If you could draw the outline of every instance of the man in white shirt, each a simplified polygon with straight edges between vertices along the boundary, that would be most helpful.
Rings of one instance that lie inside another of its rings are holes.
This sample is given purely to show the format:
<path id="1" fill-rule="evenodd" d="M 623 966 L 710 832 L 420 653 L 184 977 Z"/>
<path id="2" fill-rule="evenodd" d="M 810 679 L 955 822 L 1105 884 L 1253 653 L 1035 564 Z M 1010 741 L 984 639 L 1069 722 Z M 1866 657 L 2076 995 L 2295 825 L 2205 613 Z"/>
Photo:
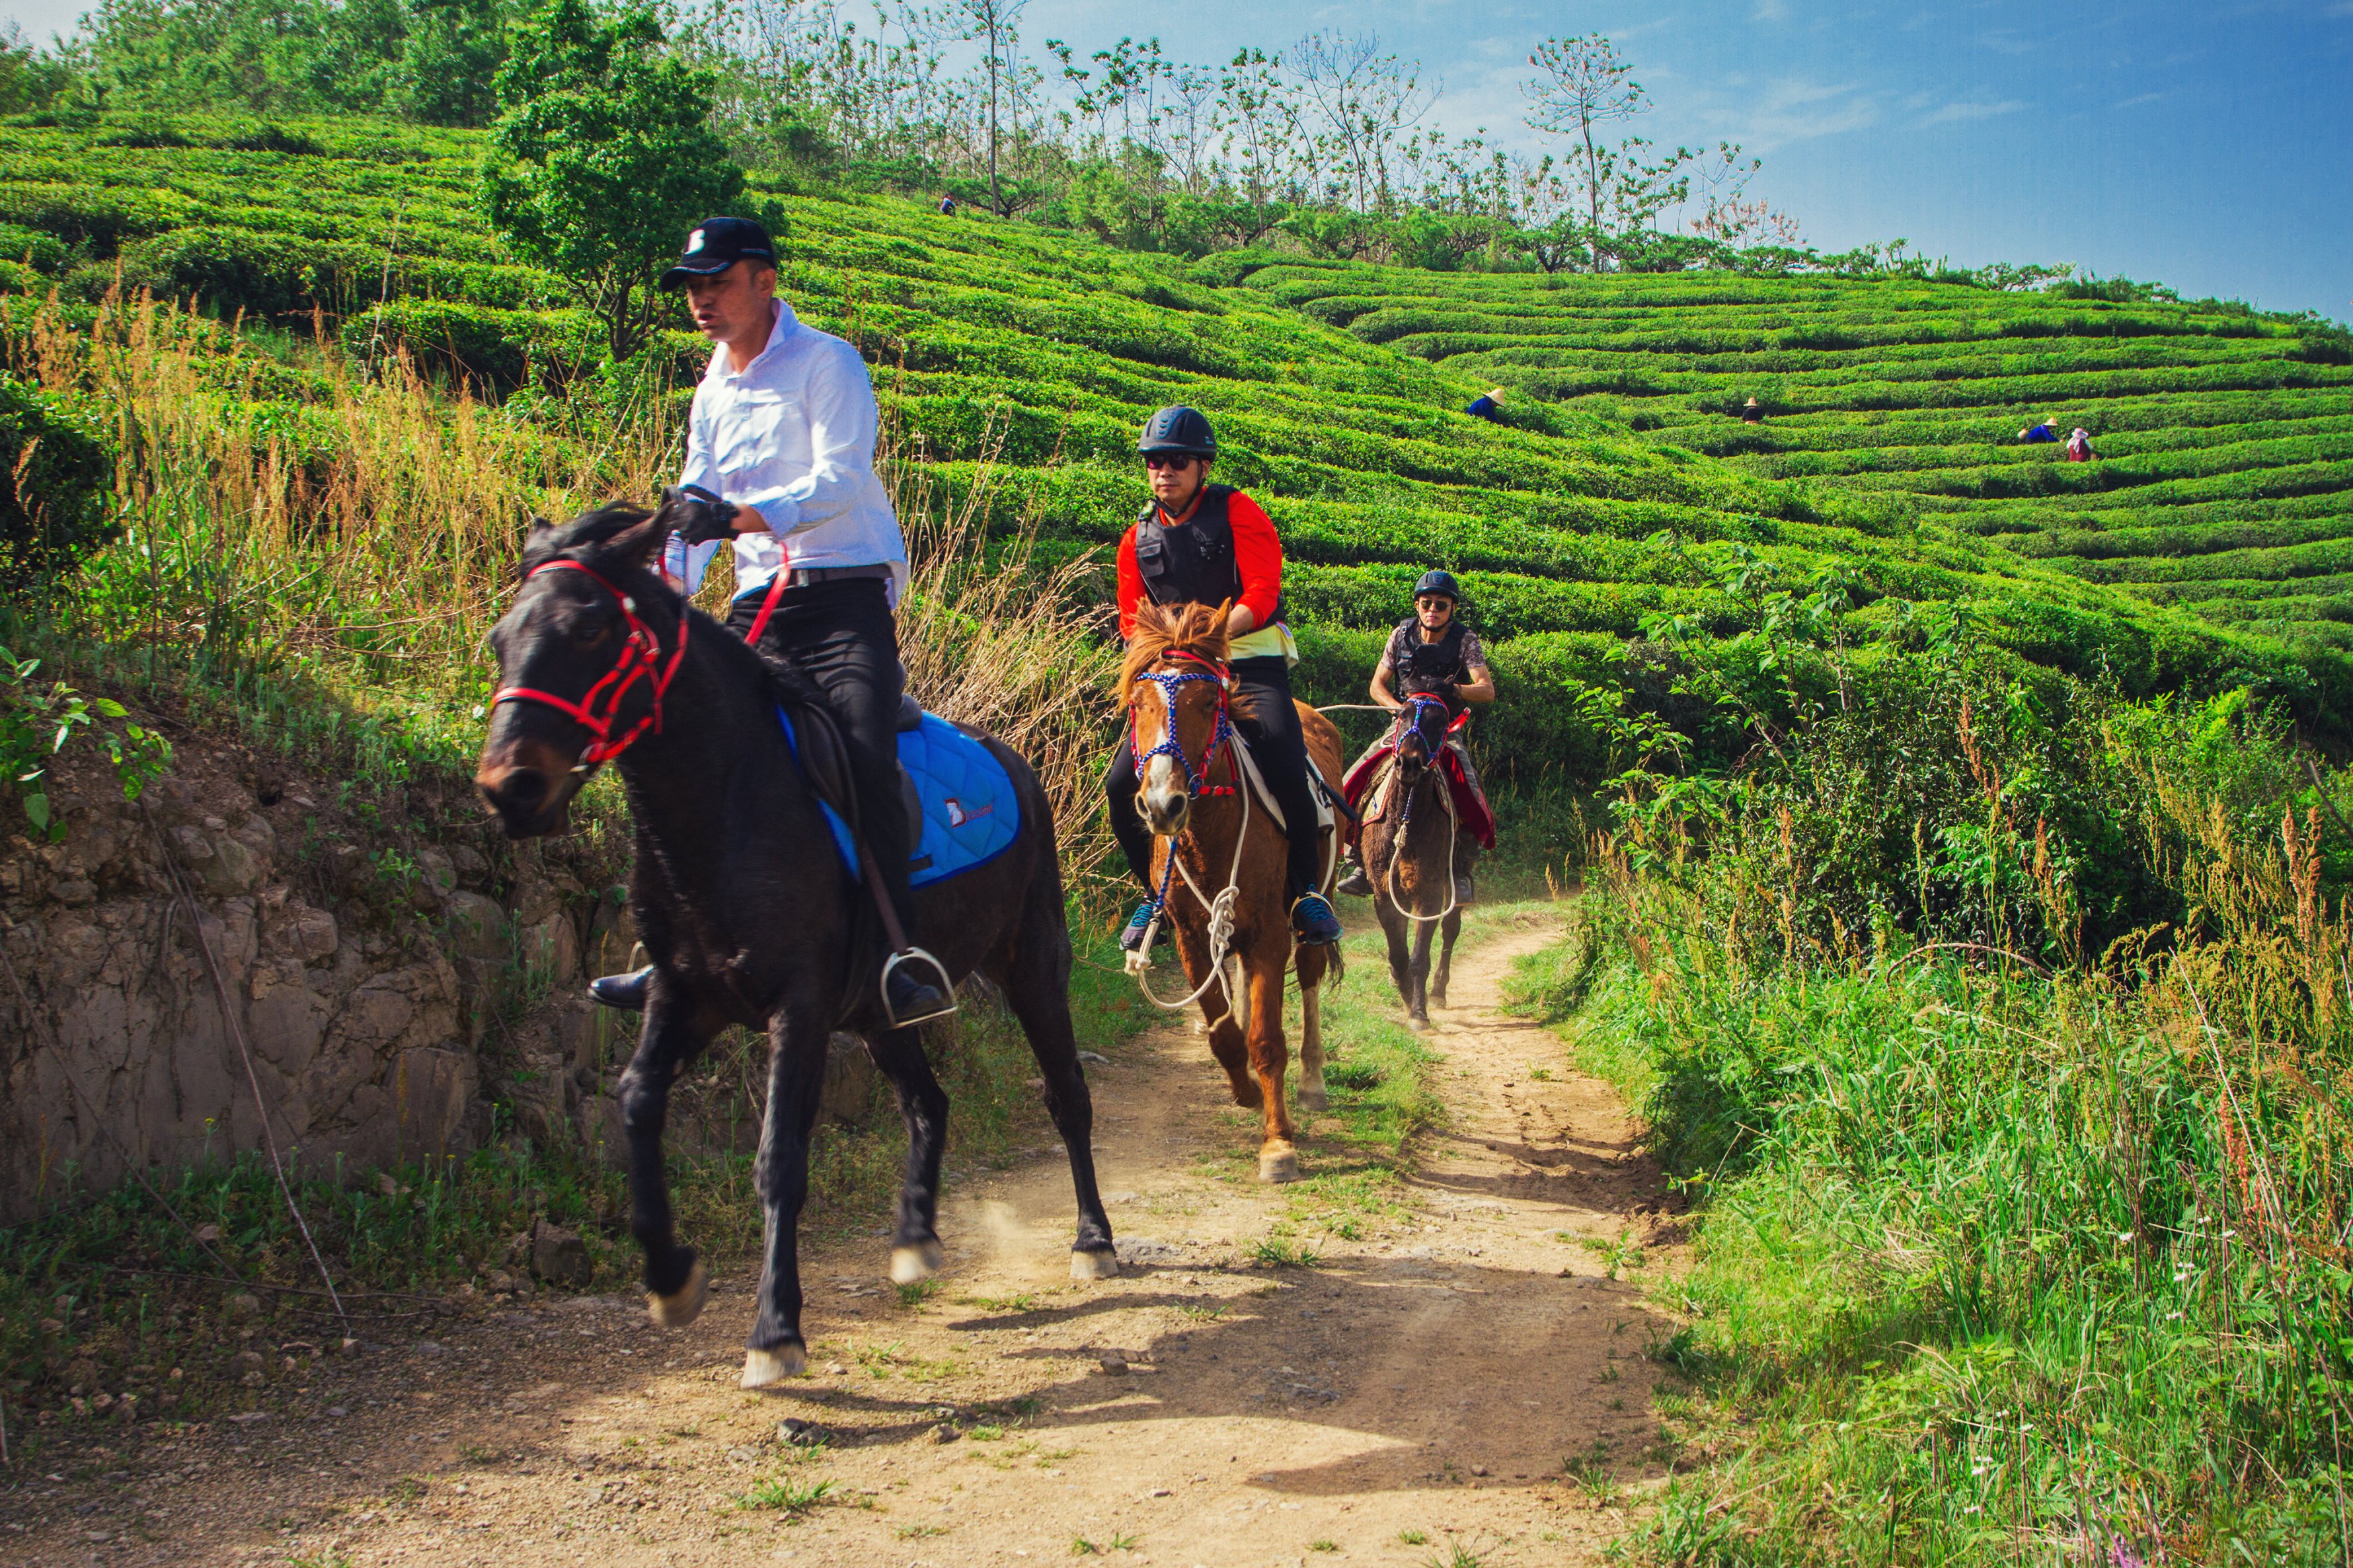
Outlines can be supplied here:
<path id="1" fill-rule="evenodd" d="M 748 637 L 779 572 L 787 573 L 755 650 L 798 671 L 822 692 L 848 747 L 861 828 L 902 929 L 913 924 L 908 881 L 911 831 L 899 790 L 895 728 L 903 683 L 892 612 L 908 574 L 903 539 L 889 498 L 872 467 L 879 416 L 869 369 L 850 343 L 802 324 L 776 293 L 776 251 L 765 228 L 747 218 L 715 216 L 697 226 L 660 286 L 686 290 L 695 324 L 716 346 L 693 398 L 681 489 L 705 503 L 665 546 L 664 573 L 688 594 L 699 584 L 723 535 L 733 532 L 737 586 L 726 624 Z M 953 1003 L 927 968 L 903 963 L 891 968 L 886 988 L 892 1016 L 902 1025 L 952 1011 Z M 608 1005 L 642 1005 L 645 973 L 597 980 L 591 991 Z"/>

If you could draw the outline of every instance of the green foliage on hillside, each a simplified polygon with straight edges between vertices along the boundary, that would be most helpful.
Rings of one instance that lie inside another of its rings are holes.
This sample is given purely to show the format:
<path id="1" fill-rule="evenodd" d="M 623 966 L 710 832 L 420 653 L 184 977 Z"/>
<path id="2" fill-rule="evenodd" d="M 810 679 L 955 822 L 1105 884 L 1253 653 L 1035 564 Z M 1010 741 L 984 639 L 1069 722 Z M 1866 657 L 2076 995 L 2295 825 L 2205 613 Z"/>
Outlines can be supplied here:
<path id="1" fill-rule="evenodd" d="M 2183 302 L 2152 287 L 2067 283 L 2043 292 L 2012 292 L 1903 277 L 1445 278 L 1398 269 L 1285 265 L 1253 271 L 1250 284 L 1370 342 L 1631 424 L 1656 441 L 1725 459 L 1757 477 L 1824 480 L 1853 494 L 1905 496 L 1932 518 L 2086 581 L 2120 585 L 2144 601 L 2188 606 L 2213 622 L 2271 633 L 2305 650 L 2353 644 L 2353 601 L 2337 581 L 2353 530 L 2353 348 L 2341 326 L 2211 301 Z M 2090 431 L 2097 459 L 2070 464 L 2057 445 L 2021 446 L 2018 432 L 2041 419 Z M 1765 414 L 1754 426 L 1739 416 L 1752 395 Z"/>
<path id="2" fill-rule="evenodd" d="M 2242 696 L 2124 705 L 2063 681 L 2015 682 L 1960 648 L 1894 664 L 1736 774 L 1632 777 L 1616 842 L 1590 870 L 1565 946 L 1525 965 L 1522 999 L 1566 1025 L 1578 1066 L 1615 1080 L 1640 1109 L 1651 1151 L 1697 1199 L 1692 1266 L 1653 1284 L 1683 1321 L 1653 1352 L 1694 1381 L 1694 1394 L 1662 1400 L 1669 1448 L 1685 1447 L 1628 1556 L 1656 1564 L 2083 1562 L 2317 1564 L 2343 1562 L 2345 1445 L 2353 1410 L 2344 1217 L 2353 1189 L 2346 968 L 2353 942 L 2342 773 L 2319 777 Z"/>
<path id="3" fill-rule="evenodd" d="M 1915 527 L 1907 499 L 1808 478 L 1790 482 L 1638 437 L 1595 413 L 1523 398 L 1506 427 L 1463 416 L 1489 367 L 1436 363 L 1320 302 L 1335 279 L 1398 278 L 1368 270 L 1255 267 L 1265 257 L 1219 256 L 1192 266 L 886 198 L 817 199 L 755 191 L 788 230 L 782 287 L 806 318 L 866 351 L 903 447 L 929 463 L 941 505 L 979 490 L 999 532 L 1036 528 L 1050 559 L 1112 543 L 1142 501 L 1134 434 L 1154 406 L 1191 401 L 1219 422 L 1225 477 L 1266 500 L 1285 534 L 1312 689 L 1323 700 L 1357 700 L 1381 634 L 1406 613 L 1411 580 L 1435 563 L 1465 579 L 1472 620 L 1492 637 L 1504 700 L 1481 725 L 1505 773 L 1563 767 L 1589 781 L 1617 766 L 1612 731 L 1627 705 L 1669 709 L 1703 752 L 1752 745 L 1750 717 L 1788 718 L 1792 691 L 1759 660 L 1757 636 L 1773 595 L 1838 584 L 1839 608 L 1810 632 L 1859 652 L 1918 644 L 1934 606 L 1957 604 L 1992 641 L 2025 658 L 2111 679 L 2126 692 L 2253 684 L 2318 716 L 2344 709 L 2345 665 L 2332 656 L 2306 668 L 2284 647 L 2132 599 L 1943 526 Z M 479 381 L 508 424 L 574 420 L 603 400 L 634 408 L 649 385 L 679 401 L 703 352 L 673 315 L 631 364 L 603 367 L 597 333 L 558 279 L 503 254 L 472 201 L 482 137 L 355 119 L 270 124 L 199 119 L 56 124 L 34 116 L 0 127 L 0 222 L 32 237 L 16 287 L 88 302 L 122 281 L 195 297 L 211 310 L 308 333 L 317 311 L 341 346 L 342 375 L 376 374 L 404 351 L 429 373 Z M 351 432 L 309 416 L 333 379 L 283 353 L 275 367 L 246 356 L 244 396 L 285 405 L 256 429 L 299 432 L 312 471 L 329 472 Z M 1577 281 L 1588 289 L 1672 287 L 1654 279 Z M 1771 291 L 1787 284 L 1735 279 L 1723 287 Z"/>

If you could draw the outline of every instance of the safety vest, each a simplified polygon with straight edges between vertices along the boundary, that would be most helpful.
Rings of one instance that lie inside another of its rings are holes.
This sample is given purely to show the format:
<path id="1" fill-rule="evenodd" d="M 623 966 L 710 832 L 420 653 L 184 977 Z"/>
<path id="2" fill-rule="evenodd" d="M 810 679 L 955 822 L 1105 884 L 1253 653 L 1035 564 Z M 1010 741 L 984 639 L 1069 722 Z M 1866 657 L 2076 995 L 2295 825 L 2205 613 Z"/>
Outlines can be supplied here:
<path id="1" fill-rule="evenodd" d="M 1459 619 L 1452 620 L 1436 643 L 1422 641 L 1418 618 L 1408 618 L 1397 630 L 1405 634 L 1409 656 L 1398 676 L 1407 692 L 1440 696 L 1447 701 L 1451 716 L 1459 715 L 1465 705 L 1452 691 L 1452 684 L 1468 677 L 1461 652 L 1466 628 Z"/>
<path id="2" fill-rule="evenodd" d="M 1208 483 L 1188 521 L 1172 527 L 1163 521 L 1157 503 L 1147 505 L 1137 520 L 1134 546 L 1137 566 L 1147 595 L 1156 605 L 1196 604 L 1214 608 L 1229 601 L 1239 602 L 1242 593 L 1229 510 L 1230 500 L 1239 492 L 1230 485 Z M 1287 627 L 1287 601 L 1281 595 L 1268 623 L 1232 642 L 1229 653 L 1236 659 L 1280 655 L 1296 662 L 1296 649 Z"/>

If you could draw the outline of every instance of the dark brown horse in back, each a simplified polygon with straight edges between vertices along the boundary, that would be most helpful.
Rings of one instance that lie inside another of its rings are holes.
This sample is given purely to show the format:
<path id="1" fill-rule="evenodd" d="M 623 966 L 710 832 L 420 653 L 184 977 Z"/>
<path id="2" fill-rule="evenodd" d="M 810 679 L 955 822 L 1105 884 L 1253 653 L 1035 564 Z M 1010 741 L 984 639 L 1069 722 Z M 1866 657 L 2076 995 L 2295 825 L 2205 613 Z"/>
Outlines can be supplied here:
<path id="1" fill-rule="evenodd" d="M 1284 982 L 1293 952 L 1285 880 L 1285 829 L 1245 781 L 1242 745 L 1227 719 L 1228 645 L 1226 608 L 1145 605 L 1137 611 L 1122 674 L 1121 691 L 1140 755 L 1138 812 L 1155 836 L 1153 867 L 1181 960 L 1208 1026 L 1211 1051 L 1229 1077 L 1236 1104 L 1262 1110 L 1260 1179 L 1283 1183 L 1298 1176 L 1293 1125 L 1283 1099 L 1288 1051 L 1282 1020 Z M 1320 985 L 1342 972 L 1337 947 L 1299 948 L 1297 968 L 1303 1008 L 1301 1104 L 1320 1110 L 1326 1103 L 1320 1023 Z M 1298 704 L 1308 754 L 1329 780 L 1338 778 L 1341 738 L 1330 721 L 1303 702 Z M 1320 889 L 1329 896 L 1337 859 L 1327 841 Z M 1289 824 L 1287 832 L 1315 832 L 1316 824 Z"/>
<path id="2" fill-rule="evenodd" d="M 1445 703 L 1432 697 L 1409 694 L 1392 726 L 1386 775 L 1366 792 L 1359 849 L 1367 877 L 1373 881 L 1375 909 L 1385 933 L 1391 973 L 1414 1030 L 1428 1030 L 1430 1004 L 1444 1005 L 1451 957 L 1462 919 L 1455 896 L 1455 876 L 1468 874 L 1475 852 L 1451 810 L 1448 786 L 1438 762 L 1450 723 Z M 1431 974 L 1432 932 L 1443 934 L 1435 974 Z"/>
<path id="3" fill-rule="evenodd" d="M 772 672 L 740 639 L 686 604 L 649 569 L 669 530 L 663 516 L 617 504 L 559 529 L 536 522 L 525 544 L 522 589 L 491 636 L 501 675 L 476 781 L 512 838 L 563 828 L 573 795 L 599 763 L 612 760 L 627 789 L 637 838 L 630 900 L 655 970 L 638 1048 L 621 1083 L 634 1232 L 646 1254 L 645 1279 L 656 1321 L 673 1327 L 693 1320 L 707 1292 L 706 1269 L 675 1235 L 661 1144 L 670 1087 L 721 1027 L 766 1027 L 773 1049 L 755 1180 L 765 1211 L 765 1249 L 742 1384 L 764 1388 L 805 1368 L 796 1237 L 829 1032 L 858 1032 L 899 1098 L 910 1143 L 892 1242 L 892 1278 L 912 1283 L 939 1266 L 934 1212 L 948 1103 L 913 1027 L 884 1031 L 873 966 L 856 947 L 852 901 L 866 896 L 843 865 L 809 784 L 780 727 Z M 917 889 L 915 933 L 956 979 L 976 971 L 993 979 L 1026 1033 L 1043 1076 L 1045 1101 L 1069 1152 L 1079 1215 L 1071 1273 L 1083 1280 L 1118 1272 L 1091 1156 L 1091 1101 L 1078 1062 L 1066 992 L 1072 956 L 1050 807 L 1034 773 L 1018 754 L 987 742 L 1015 784 L 1023 820 L 1011 846 L 972 869 Z"/>

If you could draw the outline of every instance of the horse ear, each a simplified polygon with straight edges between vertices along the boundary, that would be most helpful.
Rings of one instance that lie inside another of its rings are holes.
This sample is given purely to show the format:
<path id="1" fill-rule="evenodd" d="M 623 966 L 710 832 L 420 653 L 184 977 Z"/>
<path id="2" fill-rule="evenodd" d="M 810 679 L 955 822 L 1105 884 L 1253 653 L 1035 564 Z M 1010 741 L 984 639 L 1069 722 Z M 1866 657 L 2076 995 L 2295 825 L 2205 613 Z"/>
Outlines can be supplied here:
<path id="1" fill-rule="evenodd" d="M 1211 619 L 1211 630 L 1220 636 L 1226 633 L 1234 602 L 1230 597 L 1222 602 L 1213 613 Z"/>
<path id="2" fill-rule="evenodd" d="M 602 547 L 600 552 L 624 561 L 632 565 L 646 567 L 657 557 L 672 527 L 665 510 L 655 512 L 610 537 Z"/>

